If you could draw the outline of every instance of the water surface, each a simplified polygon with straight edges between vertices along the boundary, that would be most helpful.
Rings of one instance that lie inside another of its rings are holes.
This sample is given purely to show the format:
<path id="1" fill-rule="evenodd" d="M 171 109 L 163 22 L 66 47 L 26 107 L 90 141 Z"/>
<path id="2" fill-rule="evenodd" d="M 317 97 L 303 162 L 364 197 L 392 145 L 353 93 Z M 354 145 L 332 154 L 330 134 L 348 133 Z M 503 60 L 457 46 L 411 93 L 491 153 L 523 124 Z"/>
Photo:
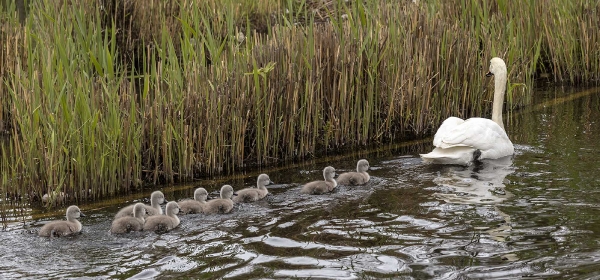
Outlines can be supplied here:
<path id="1" fill-rule="evenodd" d="M 112 217 L 119 208 L 142 197 L 127 198 L 112 206 L 79 205 L 88 216 L 81 220 L 85 228 L 80 236 L 54 239 L 40 238 L 35 233 L 43 223 L 61 216 L 30 220 L 27 213 L 39 213 L 40 209 L 26 210 L 24 223 L 16 223 L 0 234 L 0 278 L 228 278 L 234 279 L 271 278 L 359 279 L 370 278 L 421 279 L 550 279 L 600 279 L 600 151 L 597 147 L 600 134 L 600 98 L 598 93 L 574 95 L 563 88 L 536 92 L 536 102 L 543 105 L 510 115 L 506 123 L 508 133 L 516 147 L 516 156 L 466 167 L 423 165 L 417 155 L 430 149 L 429 143 L 367 151 L 269 171 L 270 178 L 278 184 L 270 187 L 271 195 L 263 202 L 237 205 L 230 215 L 184 215 L 179 229 L 161 235 L 146 232 L 117 236 L 108 233 Z M 340 187 L 334 194 L 318 196 L 299 195 L 300 184 L 321 178 L 322 168 L 330 164 L 340 172 L 354 169 L 357 160 L 364 157 L 370 161 L 372 180 L 364 187 Z M 161 188 L 169 200 L 191 197 L 194 186 L 203 186 L 211 192 L 219 189 L 223 181 L 208 181 L 186 186 L 166 186 Z M 228 182 L 238 189 L 253 184 L 258 173 L 252 173 Z"/>

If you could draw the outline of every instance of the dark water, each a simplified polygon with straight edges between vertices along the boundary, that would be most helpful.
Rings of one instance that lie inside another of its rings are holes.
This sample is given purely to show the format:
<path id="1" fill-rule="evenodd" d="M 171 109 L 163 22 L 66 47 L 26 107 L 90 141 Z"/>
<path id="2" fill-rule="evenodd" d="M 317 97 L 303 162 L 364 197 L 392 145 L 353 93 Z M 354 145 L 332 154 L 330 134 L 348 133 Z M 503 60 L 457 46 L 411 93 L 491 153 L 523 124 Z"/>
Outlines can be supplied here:
<path id="1" fill-rule="evenodd" d="M 430 144 L 384 149 L 326 159 L 315 163 L 269 171 L 271 179 L 278 184 L 270 188 L 271 196 L 258 203 L 237 205 L 230 215 L 185 215 L 179 228 L 163 235 L 145 232 L 115 237 L 108 233 L 112 215 L 132 199 L 113 206 L 79 205 L 88 217 L 80 219 L 84 225 L 83 234 L 74 237 L 54 239 L 40 238 L 34 234 L 44 222 L 58 217 L 28 220 L 10 225 L 6 231 L 0 233 L 0 278 L 235 278 L 239 279 L 262 278 L 362 279 L 367 278 L 420 279 L 600 279 L 600 97 L 598 93 L 573 95 L 562 88 L 536 92 L 537 103 L 559 99 L 559 104 L 548 103 L 510 116 L 506 123 L 508 132 L 516 147 L 516 157 L 467 167 L 422 165 L 417 153 L 429 150 Z M 341 172 L 353 169 L 357 160 L 363 157 L 370 161 L 372 181 L 361 187 L 340 187 L 334 194 L 319 196 L 302 195 L 298 193 L 300 183 L 321 178 L 323 166 L 332 165 Z M 215 192 L 223 183 L 230 183 L 237 189 L 253 184 L 257 174 L 248 174 L 230 182 L 213 181 L 197 184 Z M 162 188 L 169 200 L 191 197 L 194 186 L 170 186 Z"/>

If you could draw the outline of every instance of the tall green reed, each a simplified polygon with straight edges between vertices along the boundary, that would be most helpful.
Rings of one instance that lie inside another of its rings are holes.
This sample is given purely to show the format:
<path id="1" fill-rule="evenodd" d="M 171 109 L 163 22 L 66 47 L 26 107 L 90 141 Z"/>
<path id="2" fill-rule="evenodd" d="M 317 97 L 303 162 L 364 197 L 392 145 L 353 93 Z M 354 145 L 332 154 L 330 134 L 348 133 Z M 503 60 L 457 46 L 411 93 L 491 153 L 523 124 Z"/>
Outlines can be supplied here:
<path id="1" fill-rule="evenodd" d="M 97 198 L 115 194 L 124 187 L 132 186 L 140 175 L 136 159 L 139 155 L 139 137 L 135 137 L 137 128 L 131 125 L 137 116 L 134 108 L 129 105 L 133 94 L 125 81 L 132 77 L 115 62 L 118 56 L 114 38 L 117 30 L 102 30 L 99 21 L 91 21 L 85 11 L 46 1 L 36 3 L 32 10 L 44 10 L 44 13 L 32 14 L 23 29 L 24 34 L 36 34 L 22 41 L 25 59 L 17 62 L 17 71 L 12 72 L 7 86 L 13 103 L 11 108 L 13 116 L 11 126 L 14 132 L 11 139 L 15 148 L 17 172 L 20 177 L 18 187 L 26 186 L 27 194 L 33 197 L 39 197 L 44 193 L 65 192 L 75 201 L 91 197 Z M 92 17 L 99 17 L 97 12 Z"/>
<path id="2" fill-rule="evenodd" d="M 598 5 L 591 1 L 561 5 L 561 1 L 546 1 L 554 10 L 538 2 L 480 1 L 422 1 L 418 4 L 394 1 L 210 1 L 103 1 L 104 6 L 44 1 L 34 3 L 23 28 L 3 24 L 2 80 L 0 87 L 2 119 L 11 132 L 10 146 L 2 160 L 2 189 L 38 197 L 48 192 L 64 191 L 74 200 L 95 199 L 130 190 L 141 185 L 188 180 L 202 176 L 291 160 L 300 160 L 342 148 L 418 137 L 432 133 L 443 119 L 451 115 L 465 117 L 490 115 L 492 83 L 483 77 L 491 57 L 500 56 L 508 62 L 510 82 L 507 109 L 528 105 L 534 80 L 541 72 L 551 71 L 556 82 L 598 81 L 597 31 L 592 28 L 597 22 Z M 15 14 L 3 9 L 2 17 L 17 22 Z"/>

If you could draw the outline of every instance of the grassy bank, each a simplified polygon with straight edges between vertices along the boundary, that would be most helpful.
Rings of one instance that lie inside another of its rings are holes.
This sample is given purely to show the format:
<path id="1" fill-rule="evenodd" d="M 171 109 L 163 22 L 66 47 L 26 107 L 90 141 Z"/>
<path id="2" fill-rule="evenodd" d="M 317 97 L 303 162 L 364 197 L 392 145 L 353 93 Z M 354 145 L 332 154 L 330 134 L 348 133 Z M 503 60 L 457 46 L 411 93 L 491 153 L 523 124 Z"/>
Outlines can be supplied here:
<path id="1" fill-rule="evenodd" d="M 597 83 L 600 79 L 599 5 L 596 1 L 451 1 L 339 1 L 262 0 L 258 1 L 211 0 L 192 1 L 72 1 L 36 1 L 29 7 L 26 20 L 20 25 L 15 6 L 1 6 L 0 128 L 11 136 L 2 148 L 1 183 L 3 193 L 37 198 L 50 191 L 65 191 L 73 201 L 93 200 L 133 190 L 144 184 L 182 181 L 222 172 L 234 172 L 242 168 L 311 157 L 321 152 L 430 135 L 446 116 L 488 116 L 491 109 L 492 84 L 484 75 L 491 57 L 500 56 L 508 62 L 510 82 L 507 109 L 528 105 L 534 79 L 542 76 L 557 83 Z"/>

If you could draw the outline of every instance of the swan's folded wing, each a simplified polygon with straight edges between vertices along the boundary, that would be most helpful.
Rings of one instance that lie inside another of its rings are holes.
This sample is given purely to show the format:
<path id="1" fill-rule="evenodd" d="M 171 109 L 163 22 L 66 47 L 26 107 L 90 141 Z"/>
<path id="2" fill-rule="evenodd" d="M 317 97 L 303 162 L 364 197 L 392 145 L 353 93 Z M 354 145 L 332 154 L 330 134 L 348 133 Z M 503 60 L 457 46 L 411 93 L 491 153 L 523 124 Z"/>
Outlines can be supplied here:
<path id="1" fill-rule="evenodd" d="M 462 146 L 475 148 L 481 150 L 488 150 L 493 149 L 498 142 L 508 140 L 506 134 L 503 129 L 491 120 L 483 118 L 471 118 L 461 124 L 457 125 L 447 132 L 442 139 L 439 147 L 443 148 L 458 147 Z"/>
<path id="2" fill-rule="evenodd" d="M 434 146 L 439 147 L 442 145 L 442 139 L 458 126 L 466 122 L 462 119 L 455 117 L 448 117 L 442 124 L 438 129 L 434 137 L 433 144 Z"/>

